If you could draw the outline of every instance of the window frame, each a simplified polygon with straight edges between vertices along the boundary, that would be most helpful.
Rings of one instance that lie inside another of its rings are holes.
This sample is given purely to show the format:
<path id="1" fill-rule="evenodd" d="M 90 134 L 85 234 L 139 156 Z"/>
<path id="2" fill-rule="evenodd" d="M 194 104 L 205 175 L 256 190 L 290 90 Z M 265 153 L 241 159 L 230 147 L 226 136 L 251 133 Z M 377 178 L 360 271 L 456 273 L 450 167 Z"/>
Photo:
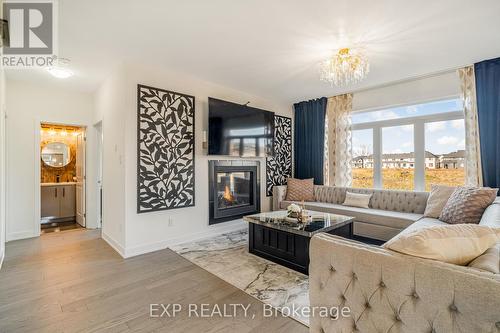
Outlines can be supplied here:
<path id="1" fill-rule="evenodd" d="M 351 131 L 359 130 L 372 129 L 373 141 L 373 188 L 378 189 L 383 189 L 382 172 L 382 128 L 389 127 L 409 125 L 413 125 L 413 142 L 415 158 L 414 163 L 414 191 L 425 191 L 425 124 L 434 122 L 458 120 L 465 118 L 463 110 L 456 110 L 447 112 L 417 116 L 376 121 L 356 124 L 352 124 Z M 370 110 L 354 111 L 355 113 L 365 113 L 391 109 L 391 106 L 386 108 L 375 108 Z M 430 103 L 428 100 L 427 102 L 406 104 L 406 106 L 416 105 Z M 453 98 L 445 98 L 437 101 L 445 101 Z"/>

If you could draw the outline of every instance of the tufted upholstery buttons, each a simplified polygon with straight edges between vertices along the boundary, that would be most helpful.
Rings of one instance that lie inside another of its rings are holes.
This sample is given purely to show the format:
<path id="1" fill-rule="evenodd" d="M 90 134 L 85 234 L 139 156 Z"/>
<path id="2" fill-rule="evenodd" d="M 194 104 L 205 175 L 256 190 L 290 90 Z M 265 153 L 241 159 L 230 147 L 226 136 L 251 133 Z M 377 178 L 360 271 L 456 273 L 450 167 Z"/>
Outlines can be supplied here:
<path id="1" fill-rule="evenodd" d="M 321 333 L 325 333 L 324 329 L 322 328 L 320 328 L 319 331 Z"/>
<path id="2" fill-rule="evenodd" d="M 336 270 L 332 264 L 330 267 L 330 272 L 333 272 L 331 273 L 336 272 Z"/>
<path id="3" fill-rule="evenodd" d="M 352 274 L 352 278 L 355 280 L 357 280 L 357 276 L 356 273 L 353 272 Z"/>
<path id="4" fill-rule="evenodd" d="M 415 292 L 413 292 L 412 296 L 414 297 L 412 298 L 418 299 L 419 297 L 417 293 Z"/>
<path id="5" fill-rule="evenodd" d="M 385 288 L 386 286 L 384 282 L 382 280 L 379 285 L 381 288 Z"/>
<path id="6" fill-rule="evenodd" d="M 449 307 L 450 311 L 455 312 L 459 311 L 458 310 L 455 304 L 451 304 Z"/>
<path id="7" fill-rule="evenodd" d="M 345 295 L 341 294 L 343 295 L 340 296 L 341 300 L 345 301 L 346 299 Z"/>
<path id="8" fill-rule="evenodd" d="M 401 320 L 400 316 L 397 314 L 396 314 L 394 319 L 396 320 L 394 321 L 400 322 Z"/>
<path id="9" fill-rule="evenodd" d="M 371 307 L 370 303 L 368 302 L 365 303 L 365 308 L 368 309 L 372 308 Z"/>

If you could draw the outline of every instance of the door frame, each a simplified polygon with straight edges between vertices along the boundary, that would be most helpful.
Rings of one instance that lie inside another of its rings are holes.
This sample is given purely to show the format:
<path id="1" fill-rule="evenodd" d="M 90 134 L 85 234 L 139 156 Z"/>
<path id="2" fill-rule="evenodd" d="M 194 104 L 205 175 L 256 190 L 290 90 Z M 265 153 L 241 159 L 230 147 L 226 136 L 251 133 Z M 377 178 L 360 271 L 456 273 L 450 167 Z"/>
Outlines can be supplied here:
<path id="1" fill-rule="evenodd" d="M 39 237 L 41 234 L 41 227 L 40 223 L 41 219 L 41 195 L 40 191 L 41 187 L 41 135 L 40 133 L 42 124 L 51 124 L 63 126 L 71 126 L 83 128 L 86 137 L 88 130 L 88 126 L 80 124 L 59 122 L 46 120 L 36 119 L 34 123 L 35 131 L 34 150 L 35 154 L 34 169 L 35 176 L 34 187 L 34 222 L 33 237 Z M 87 159 L 85 161 L 84 167 L 86 171 L 88 170 Z M 84 150 L 85 155 L 87 156 L 87 145 L 85 145 Z M 87 184 L 87 178 L 84 181 L 86 188 Z M 87 213 L 87 205 L 85 205 L 85 213 Z M 85 201 L 87 200 L 86 193 L 85 194 Z"/>
<path id="2" fill-rule="evenodd" d="M 97 167 L 97 177 L 92 181 L 96 181 L 96 196 L 97 200 L 96 204 L 97 218 L 97 228 L 102 229 L 102 200 L 103 178 L 103 143 L 102 120 L 93 125 L 96 135 L 96 153 L 97 161 L 96 159 Z"/>

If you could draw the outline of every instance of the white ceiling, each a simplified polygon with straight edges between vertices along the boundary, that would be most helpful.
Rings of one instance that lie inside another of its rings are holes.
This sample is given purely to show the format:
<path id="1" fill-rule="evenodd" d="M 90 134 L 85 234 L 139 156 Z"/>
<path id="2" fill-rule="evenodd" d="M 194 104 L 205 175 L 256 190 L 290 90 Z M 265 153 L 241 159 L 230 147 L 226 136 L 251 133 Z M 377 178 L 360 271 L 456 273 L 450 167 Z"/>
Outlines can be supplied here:
<path id="1" fill-rule="evenodd" d="M 59 0 L 59 55 L 70 59 L 76 75 L 58 84 L 88 91 L 94 90 L 115 65 L 123 61 L 136 61 L 174 68 L 198 77 L 250 93 L 282 101 L 291 102 L 366 88 L 459 67 L 482 60 L 500 56 L 500 0 L 376 0 L 314 0 L 255 0 L 251 1 L 229 0 L 84 0 Z M 358 46 L 363 48 L 371 64 L 371 71 L 366 81 L 340 90 L 318 80 L 318 63 L 338 48 Z M 8 77 L 46 83 L 56 80 L 43 71 L 9 70 Z"/>

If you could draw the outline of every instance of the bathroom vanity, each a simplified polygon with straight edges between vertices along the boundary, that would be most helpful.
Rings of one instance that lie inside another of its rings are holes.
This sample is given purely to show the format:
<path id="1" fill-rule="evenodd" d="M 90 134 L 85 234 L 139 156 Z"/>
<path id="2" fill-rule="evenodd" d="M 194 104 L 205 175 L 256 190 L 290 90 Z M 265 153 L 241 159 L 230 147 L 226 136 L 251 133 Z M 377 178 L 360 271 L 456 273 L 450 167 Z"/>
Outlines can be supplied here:
<path id="1" fill-rule="evenodd" d="M 75 220 L 76 214 L 76 183 L 72 182 L 67 182 L 63 183 L 41 183 L 41 211 L 42 223 L 61 222 Z"/>

